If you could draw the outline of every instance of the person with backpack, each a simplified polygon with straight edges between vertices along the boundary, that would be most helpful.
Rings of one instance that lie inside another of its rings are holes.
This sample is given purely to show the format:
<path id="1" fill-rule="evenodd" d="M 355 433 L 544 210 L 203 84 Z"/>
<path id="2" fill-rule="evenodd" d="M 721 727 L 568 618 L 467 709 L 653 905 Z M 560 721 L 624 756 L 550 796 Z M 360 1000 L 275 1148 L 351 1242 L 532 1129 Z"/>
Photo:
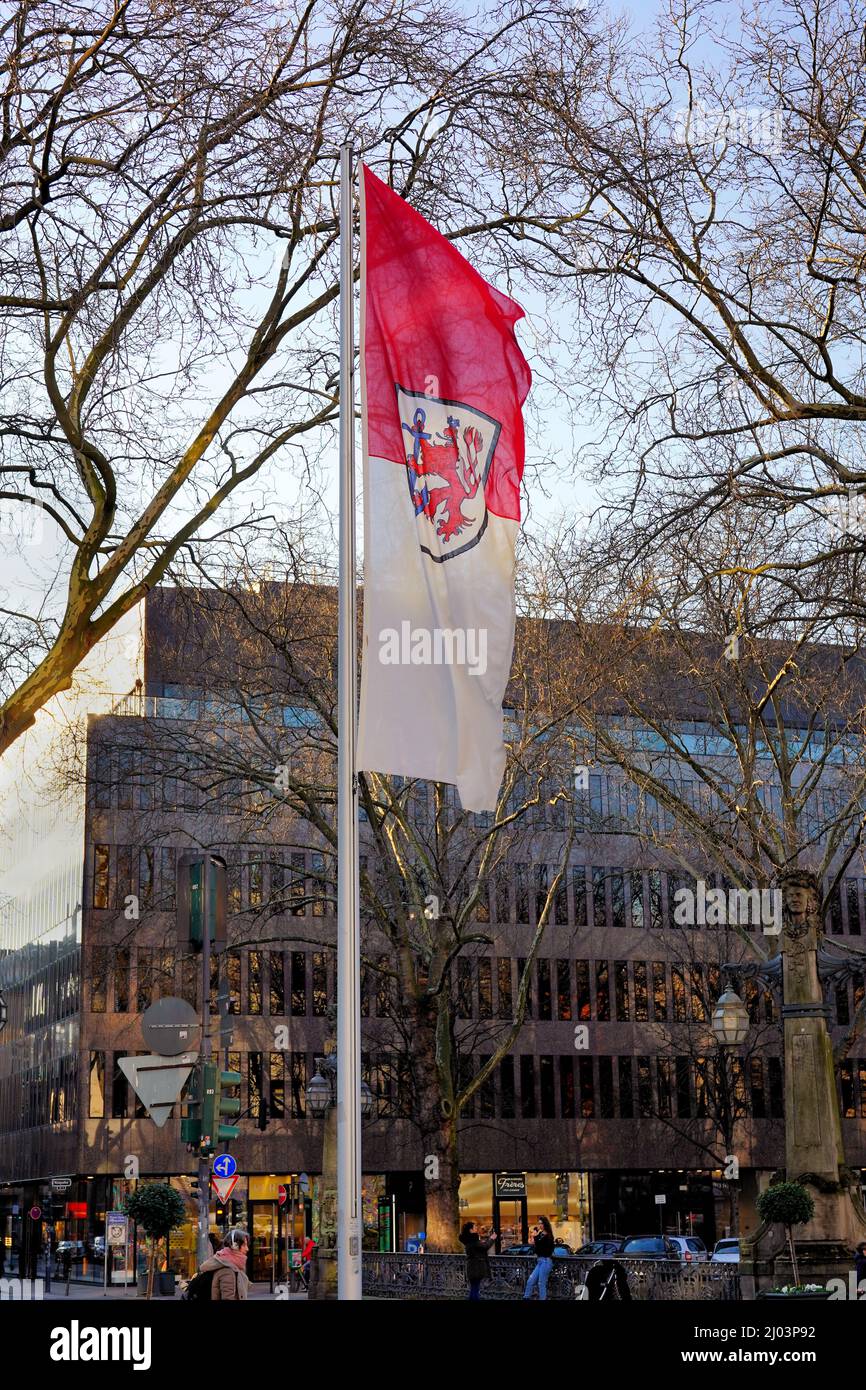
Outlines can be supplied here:
<path id="1" fill-rule="evenodd" d="M 491 1276 L 488 1252 L 496 1240 L 496 1232 L 492 1231 L 483 1239 L 476 1223 L 468 1220 L 463 1226 L 459 1236 L 460 1243 L 465 1247 L 467 1280 L 469 1287 L 469 1301 L 480 1301 L 480 1287 L 483 1280 Z"/>
<path id="2" fill-rule="evenodd" d="M 524 1300 L 530 1300 L 537 1285 L 539 1300 L 547 1300 L 547 1285 L 553 1266 L 553 1255 L 555 1243 L 551 1224 L 547 1216 L 540 1216 L 532 1232 L 534 1252 L 536 1257 L 536 1264 L 526 1283 L 524 1294 Z"/>
<path id="3" fill-rule="evenodd" d="M 226 1232 L 221 1250 L 204 1261 L 198 1273 L 190 1283 L 186 1297 L 191 1301 L 207 1300 L 214 1301 L 243 1301 L 248 1299 L 250 1282 L 246 1272 L 247 1257 L 249 1248 L 249 1233 L 240 1228 L 233 1228 Z"/>

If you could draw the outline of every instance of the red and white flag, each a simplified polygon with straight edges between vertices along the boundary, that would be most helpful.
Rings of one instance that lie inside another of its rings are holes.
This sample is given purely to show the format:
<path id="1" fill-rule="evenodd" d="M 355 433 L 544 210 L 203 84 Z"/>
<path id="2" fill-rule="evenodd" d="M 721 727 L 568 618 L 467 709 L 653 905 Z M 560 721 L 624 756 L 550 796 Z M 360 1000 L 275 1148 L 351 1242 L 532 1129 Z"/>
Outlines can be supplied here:
<path id="1" fill-rule="evenodd" d="M 367 168 L 362 168 L 361 209 L 362 398 L 365 538 L 364 627 L 357 768 L 456 784 L 464 810 L 494 810 L 505 764 L 502 703 L 512 659 L 515 620 L 514 569 L 525 439 L 521 411 L 532 377 L 513 330 L 524 310 L 482 278 L 456 248 Z"/>

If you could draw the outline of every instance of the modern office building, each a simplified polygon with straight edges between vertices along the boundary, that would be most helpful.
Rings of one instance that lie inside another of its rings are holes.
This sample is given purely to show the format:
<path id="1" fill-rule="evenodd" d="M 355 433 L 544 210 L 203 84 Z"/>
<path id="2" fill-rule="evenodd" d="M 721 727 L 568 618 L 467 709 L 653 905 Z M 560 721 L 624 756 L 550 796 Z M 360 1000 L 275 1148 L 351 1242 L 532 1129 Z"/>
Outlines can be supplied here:
<path id="1" fill-rule="evenodd" d="M 31 1268 L 47 1238 L 73 1242 L 74 1274 L 101 1279 L 99 1241 L 106 1215 L 139 1178 L 167 1177 L 190 1199 L 188 1224 L 171 1239 L 170 1265 L 187 1274 L 194 1263 L 193 1159 L 180 1141 L 180 1106 L 162 1129 L 146 1116 L 118 1065 L 119 1058 L 148 1051 L 141 1033 L 141 1013 L 159 997 L 175 994 L 201 1007 L 200 958 L 178 952 L 175 932 L 177 856 L 207 846 L 228 862 L 228 947 L 212 963 L 210 1024 L 225 1064 L 242 1075 L 242 1136 L 231 1146 L 241 1174 L 229 1208 L 215 1212 L 215 1220 L 242 1219 L 253 1233 L 253 1276 L 265 1279 L 310 1223 L 322 1162 L 322 1121 L 310 1113 L 305 1092 L 330 1037 L 336 996 L 333 901 L 334 861 L 325 839 L 265 789 L 279 778 L 278 764 L 251 775 L 248 734 L 262 707 L 260 689 L 231 653 L 206 650 L 175 589 L 151 593 L 125 636 L 126 664 L 113 668 L 111 699 L 82 696 L 75 730 L 48 720 L 7 770 L 17 793 L 5 821 L 0 980 L 8 1018 L 0 1039 L 0 1247 L 7 1270 Z M 650 837 L 635 833 L 638 810 L 619 772 L 599 764 L 586 775 L 587 816 L 571 847 L 561 890 L 532 968 L 527 1012 L 518 1040 L 460 1117 L 461 1207 L 466 1215 L 495 1223 L 504 1244 L 526 1240 L 527 1219 L 544 1210 L 572 1246 L 601 1231 L 692 1230 L 710 1244 L 729 1222 L 728 1192 L 713 1115 L 712 1061 L 694 1041 L 706 1033 L 707 1003 L 718 991 L 726 943 L 710 930 L 674 931 L 673 894 L 681 878 Z M 565 844 L 564 810 L 541 799 L 484 889 L 475 911 L 480 939 L 457 960 L 455 1011 L 462 1076 L 472 1076 L 510 1020 L 537 919 Z M 424 1148 L 415 1126 L 390 1023 L 396 1007 L 372 926 L 362 1006 L 366 1073 L 376 1101 L 364 1133 L 366 1240 L 375 1248 L 402 1244 L 424 1227 Z M 783 1084 L 777 1005 L 753 985 L 746 995 L 756 1037 L 734 1071 L 741 1222 L 754 1225 L 754 1196 L 781 1160 Z M 842 1066 L 840 1088 L 848 1162 L 866 1166 L 866 1064 L 865 1060 Z M 828 929 L 844 938 L 866 936 L 862 879 L 852 871 L 834 907 Z M 301 746 L 316 739 L 315 723 L 286 679 L 281 721 Z M 834 1025 L 844 1028 L 864 990 L 857 980 L 836 990 Z M 708 727 L 682 720 L 697 756 L 719 755 Z M 414 788 L 411 814 L 429 817 L 428 788 Z M 366 861 L 372 868 L 376 850 L 361 826 Z"/>

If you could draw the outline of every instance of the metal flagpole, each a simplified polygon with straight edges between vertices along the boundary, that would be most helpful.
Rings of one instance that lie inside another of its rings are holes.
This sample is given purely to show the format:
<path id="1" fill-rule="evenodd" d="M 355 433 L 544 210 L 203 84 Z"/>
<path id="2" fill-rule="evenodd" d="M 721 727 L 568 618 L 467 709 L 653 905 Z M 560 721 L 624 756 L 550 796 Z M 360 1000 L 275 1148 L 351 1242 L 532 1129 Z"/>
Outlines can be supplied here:
<path id="1" fill-rule="evenodd" d="M 350 143 L 340 150 L 340 468 L 339 519 L 338 725 L 338 903 L 337 926 L 338 1006 L 337 1019 L 337 1217 L 338 1295 L 340 1300 L 361 1300 L 361 1089 L 360 1024 L 360 937 L 358 875 L 358 832 L 356 763 L 357 676 L 356 657 L 354 290 L 353 213 L 354 154 Z"/>

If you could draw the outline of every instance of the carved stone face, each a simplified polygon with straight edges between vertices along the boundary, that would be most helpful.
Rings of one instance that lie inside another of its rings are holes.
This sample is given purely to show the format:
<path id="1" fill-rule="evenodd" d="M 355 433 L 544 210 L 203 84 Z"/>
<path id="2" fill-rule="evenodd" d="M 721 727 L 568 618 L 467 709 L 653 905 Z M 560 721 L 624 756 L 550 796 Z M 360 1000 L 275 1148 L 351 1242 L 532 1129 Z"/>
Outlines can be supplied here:
<path id="1" fill-rule="evenodd" d="M 799 884 L 789 884 L 784 890 L 784 906 L 792 916 L 803 916 L 809 911 L 811 894 L 808 888 Z"/>

